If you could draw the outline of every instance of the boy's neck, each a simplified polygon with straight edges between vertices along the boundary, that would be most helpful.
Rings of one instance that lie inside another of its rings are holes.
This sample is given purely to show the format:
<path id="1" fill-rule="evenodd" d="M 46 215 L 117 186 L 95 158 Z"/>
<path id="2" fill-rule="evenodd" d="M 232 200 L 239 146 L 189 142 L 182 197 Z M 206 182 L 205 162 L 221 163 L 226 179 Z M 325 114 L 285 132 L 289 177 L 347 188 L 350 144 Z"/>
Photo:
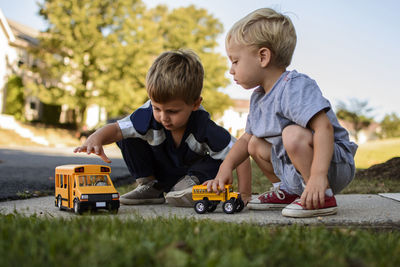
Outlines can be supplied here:
<path id="1" fill-rule="evenodd" d="M 264 80 L 262 86 L 266 95 L 271 90 L 277 81 L 286 70 L 286 69 L 269 66 L 266 71 L 265 79 Z"/>
<path id="2" fill-rule="evenodd" d="M 178 147 L 179 147 L 182 141 L 182 139 L 186 129 L 186 125 L 185 127 L 178 130 L 172 131 L 171 130 L 171 135 L 174 141 L 175 146 Z"/>

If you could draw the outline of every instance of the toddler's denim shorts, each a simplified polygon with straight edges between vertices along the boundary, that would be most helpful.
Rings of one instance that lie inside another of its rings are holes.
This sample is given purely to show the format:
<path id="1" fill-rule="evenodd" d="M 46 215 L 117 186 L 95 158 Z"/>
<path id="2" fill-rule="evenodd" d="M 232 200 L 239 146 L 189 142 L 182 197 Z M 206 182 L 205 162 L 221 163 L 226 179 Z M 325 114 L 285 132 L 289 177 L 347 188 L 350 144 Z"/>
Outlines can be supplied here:
<path id="1" fill-rule="evenodd" d="M 340 144 L 334 143 L 334 151 L 329 170 L 328 171 L 328 178 L 329 184 L 334 194 L 336 194 L 343 190 L 353 179 L 355 174 L 355 167 L 353 154 Z M 280 179 L 282 183 L 281 188 L 288 192 L 288 193 L 301 195 L 304 189 L 304 179 L 291 162 L 287 154 L 280 158 L 279 159 L 273 149 L 271 149 L 271 160 L 275 173 Z"/>

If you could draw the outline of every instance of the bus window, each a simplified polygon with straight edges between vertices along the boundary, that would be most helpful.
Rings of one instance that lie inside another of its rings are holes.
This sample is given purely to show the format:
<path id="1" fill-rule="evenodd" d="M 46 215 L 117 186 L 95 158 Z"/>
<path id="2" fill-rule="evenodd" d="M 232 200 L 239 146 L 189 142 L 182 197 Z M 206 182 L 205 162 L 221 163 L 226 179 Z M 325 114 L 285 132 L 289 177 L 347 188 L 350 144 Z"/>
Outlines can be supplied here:
<path id="1" fill-rule="evenodd" d="M 107 176 L 103 175 L 90 175 L 89 178 L 88 185 L 93 186 L 105 186 L 109 185 L 108 181 Z"/>
<path id="2" fill-rule="evenodd" d="M 80 176 L 79 177 L 79 186 L 109 186 L 110 184 L 110 183 L 106 175 L 82 175 Z"/>
<path id="3" fill-rule="evenodd" d="M 106 186 L 110 185 L 106 175 L 95 175 L 95 181 L 94 185 L 97 186 Z"/>
<path id="4" fill-rule="evenodd" d="M 88 184 L 86 185 L 93 186 L 95 183 L 95 176 L 94 175 L 90 175 L 89 177 L 88 175 Z"/>
<path id="5" fill-rule="evenodd" d="M 63 180 L 63 176 L 64 175 L 60 174 L 60 183 L 62 189 L 63 187 L 63 183 L 64 185 Z"/>
<path id="6" fill-rule="evenodd" d="M 84 180 L 86 180 L 86 176 L 84 174 L 82 177 L 82 175 L 78 177 L 79 179 L 79 186 L 85 186 L 86 185 L 86 181 Z"/>
<path id="7" fill-rule="evenodd" d="M 68 179 L 67 175 L 63 175 L 64 183 L 64 187 L 67 188 L 68 186 L 68 182 L 67 177 Z"/>

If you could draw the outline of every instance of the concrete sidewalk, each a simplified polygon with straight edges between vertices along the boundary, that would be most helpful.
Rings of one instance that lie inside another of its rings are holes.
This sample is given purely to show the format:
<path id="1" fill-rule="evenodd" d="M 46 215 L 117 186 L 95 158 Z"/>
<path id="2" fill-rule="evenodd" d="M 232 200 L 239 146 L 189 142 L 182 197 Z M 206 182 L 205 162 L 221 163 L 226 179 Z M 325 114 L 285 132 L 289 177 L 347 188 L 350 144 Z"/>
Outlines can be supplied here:
<path id="1" fill-rule="evenodd" d="M 139 217 L 150 218 L 162 217 L 167 218 L 174 217 L 178 218 L 203 219 L 207 219 L 215 221 L 241 223 L 245 222 L 260 225 L 291 225 L 293 224 L 308 225 L 342 226 L 347 227 L 351 226 L 373 228 L 391 228 L 400 229 L 400 202 L 394 199 L 372 194 L 361 194 L 347 195 L 336 195 L 339 210 L 336 215 L 303 219 L 287 218 L 282 216 L 280 210 L 268 211 L 255 211 L 245 208 L 242 212 L 231 215 L 223 213 L 222 208 L 218 206 L 215 212 L 201 215 L 197 214 L 193 208 L 181 208 L 169 206 L 168 204 L 158 205 L 121 206 L 117 215 L 109 215 L 110 216 L 115 216 L 121 219 L 126 219 Z M 59 218 L 71 218 L 79 216 L 70 211 L 59 211 L 54 204 L 54 196 L 45 197 L 22 200 L 0 202 L 0 213 L 7 214 L 16 212 L 27 215 L 36 214 L 40 216 Z M 107 211 L 100 211 L 90 216 L 96 217 L 105 215 L 109 216 Z"/>

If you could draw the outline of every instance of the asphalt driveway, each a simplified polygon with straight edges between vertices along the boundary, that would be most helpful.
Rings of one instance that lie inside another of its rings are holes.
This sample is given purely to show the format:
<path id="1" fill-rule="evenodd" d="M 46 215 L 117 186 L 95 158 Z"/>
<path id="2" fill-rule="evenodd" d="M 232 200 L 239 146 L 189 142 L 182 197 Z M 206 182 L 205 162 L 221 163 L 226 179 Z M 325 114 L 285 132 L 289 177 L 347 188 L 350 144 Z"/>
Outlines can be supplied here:
<path id="1" fill-rule="evenodd" d="M 111 177 L 116 186 L 132 182 L 127 168 L 118 150 L 112 147 L 106 148 L 106 152 L 110 157 L 113 163 L 109 164 L 104 163 L 101 159 L 94 155 L 78 154 L 73 153 L 72 148 L 68 147 L 60 148 L 30 147 L 20 147 L 16 148 L 4 147 L 0 147 L 0 200 L 13 199 L 17 199 L 19 194 L 33 194 L 36 192 L 45 192 L 54 191 L 54 172 L 56 166 L 67 164 L 102 164 L 110 166 L 112 170 Z"/>

